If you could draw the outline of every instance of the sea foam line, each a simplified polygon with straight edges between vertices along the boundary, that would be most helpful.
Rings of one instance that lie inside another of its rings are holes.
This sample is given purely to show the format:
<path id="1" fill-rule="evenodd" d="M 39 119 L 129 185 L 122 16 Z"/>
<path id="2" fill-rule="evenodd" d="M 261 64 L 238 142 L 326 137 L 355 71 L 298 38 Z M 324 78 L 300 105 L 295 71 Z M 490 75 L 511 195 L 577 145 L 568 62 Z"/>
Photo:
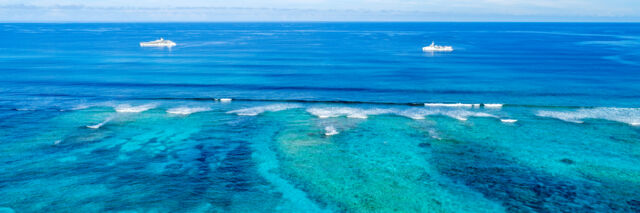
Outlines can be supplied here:
<path id="1" fill-rule="evenodd" d="M 402 110 L 400 109 L 383 109 L 377 108 L 367 109 L 363 109 L 347 107 L 313 107 L 306 110 L 311 114 L 320 118 L 327 118 L 344 116 L 348 118 L 352 118 L 365 119 L 372 115 L 392 114 L 406 117 L 417 120 L 425 119 L 426 116 L 435 115 L 443 115 L 462 121 L 466 121 L 470 117 L 488 117 L 497 118 L 499 117 L 488 113 L 456 109 L 423 108 L 411 108 Z"/>
<path id="2" fill-rule="evenodd" d="M 477 104 L 472 104 L 454 103 L 425 103 L 424 106 L 427 107 L 455 107 L 470 108 L 475 107 L 473 106 Z M 479 104 L 476 105 L 479 106 Z"/>
<path id="3" fill-rule="evenodd" d="M 485 108 L 494 109 L 498 109 L 502 108 L 504 104 L 493 103 L 481 104 L 475 104 L 455 103 L 425 103 L 424 105 L 425 107 L 444 108 L 480 108 L 481 106 Z"/>
<path id="4" fill-rule="evenodd" d="M 119 113 L 138 113 L 143 112 L 154 108 L 158 105 L 154 104 L 146 104 L 137 106 L 133 106 L 128 104 L 121 104 L 115 107 L 115 111 Z"/>
<path id="5" fill-rule="evenodd" d="M 224 103 L 229 103 L 233 100 L 230 98 L 221 98 L 219 99 L 214 99 L 214 100 Z"/>
<path id="6" fill-rule="evenodd" d="M 347 116 L 345 117 L 351 118 L 366 119 L 370 115 L 377 115 L 393 113 L 394 111 L 390 109 L 381 109 L 377 108 L 369 109 L 363 109 L 347 107 L 313 107 L 308 109 L 307 108 L 307 112 L 319 118 L 325 118 Z"/>
<path id="7" fill-rule="evenodd" d="M 596 108 L 582 109 L 571 111 L 538 111 L 536 115 L 542 117 L 546 117 L 553 118 L 561 120 L 568 122 L 579 123 L 584 123 L 583 119 L 600 119 L 614 121 L 628 124 L 634 126 L 640 126 L 640 108 L 623 108 L 605 107 Z"/>
<path id="8" fill-rule="evenodd" d="M 484 108 L 499 109 L 503 107 L 503 104 L 483 104 Z"/>
<path id="9" fill-rule="evenodd" d="M 298 104 L 274 104 L 270 105 L 267 105 L 263 106 L 253 107 L 241 109 L 229 111 L 226 113 L 231 114 L 236 114 L 242 116 L 256 116 L 265 112 L 275 112 L 280 111 L 297 108 L 301 108 L 302 106 Z"/>
<path id="10" fill-rule="evenodd" d="M 100 128 L 107 123 L 113 119 L 114 118 L 110 117 L 106 119 L 102 122 L 94 125 L 88 125 L 85 127 L 93 129 L 98 129 Z"/>
<path id="11" fill-rule="evenodd" d="M 513 119 L 501 119 L 500 118 L 501 122 L 506 123 L 514 123 L 518 121 L 519 120 Z"/>
<path id="12" fill-rule="evenodd" d="M 339 133 L 336 129 L 336 128 L 332 126 L 329 126 L 325 127 L 325 135 L 327 136 L 331 136 L 339 134 Z"/>
<path id="13" fill-rule="evenodd" d="M 185 115 L 189 115 L 195 113 L 209 111 L 212 109 L 205 107 L 175 107 L 177 108 L 172 108 L 167 110 L 166 112 L 170 114 Z"/>
<path id="14" fill-rule="evenodd" d="M 457 109 L 443 109 L 415 108 L 401 111 L 396 114 L 414 119 L 423 119 L 427 116 L 437 115 L 441 115 L 453 118 L 462 121 L 466 121 L 470 117 L 488 117 L 497 118 L 499 117 L 488 113 Z"/>

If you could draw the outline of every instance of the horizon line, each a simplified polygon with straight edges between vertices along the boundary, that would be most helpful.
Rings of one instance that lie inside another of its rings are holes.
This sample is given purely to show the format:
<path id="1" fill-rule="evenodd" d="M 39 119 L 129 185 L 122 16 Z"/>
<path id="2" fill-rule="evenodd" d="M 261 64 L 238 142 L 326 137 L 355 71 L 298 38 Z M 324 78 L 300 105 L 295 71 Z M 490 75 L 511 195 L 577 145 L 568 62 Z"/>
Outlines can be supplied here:
<path id="1" fill-rule="evenodd" d="M 279 21 L 273 20 L 261 21 L 255 20 L 257 21 L 89 21 L 85 22 L 81 21 L 27 21 L 11 22 L 13 21 L 5 22 L 0 20 L 0 24 L 91 24 L 114 23 L 133 23 L 131 24 L 140 23 L 140 24 L 147 23 L 614 23 L 612 24 L 618 23 L 622 24 L 631 23 L 640 23 L 640 20 L 630 21 L 610 21 L 606 20 L 600 21 L 570 21 L 565 20 L 557 21 L 551 21 L 547 20 L 539 21 L 507 21 L 496 21 L 492 20 L 474 21 L 429 21 L 417 20 L 413 21 L 409 20 L 405 21 L 385 20 L 376 20 L 372 21 L 368 20 L 349 20 L 339 21 L 333 20 L 329 21 L 315 20 L 307 20 L 293 21 L 285 20 Z"/>

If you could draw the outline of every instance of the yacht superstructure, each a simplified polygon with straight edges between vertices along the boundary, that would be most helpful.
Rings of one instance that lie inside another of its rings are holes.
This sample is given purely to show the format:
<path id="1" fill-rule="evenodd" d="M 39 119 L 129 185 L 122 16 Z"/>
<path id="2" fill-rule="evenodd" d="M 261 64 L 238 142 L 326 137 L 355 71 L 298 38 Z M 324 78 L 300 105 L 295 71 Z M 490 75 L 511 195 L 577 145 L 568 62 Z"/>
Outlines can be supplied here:
<path id="1" fill-rule="evenodd" d="M 445 46 L 435 45 L 435 42 L 431 42 L 433 43 L 429 46 L 423 47 L 423 51 L 426 52 L 446 51 L 448 52 L 450 51 L 453 51 L 453 48 L 450 46 Z"/>
<path id="2" fill-rule="evenodd" d="M 176 42 L 175 44 L 174 42 L 169 40 L 165 40 L 162 38 L 161 38 L 158 40 L 146 42 L 140 42 L 140 46 L 143 47 L 171 47 L 176 46 Z"/>

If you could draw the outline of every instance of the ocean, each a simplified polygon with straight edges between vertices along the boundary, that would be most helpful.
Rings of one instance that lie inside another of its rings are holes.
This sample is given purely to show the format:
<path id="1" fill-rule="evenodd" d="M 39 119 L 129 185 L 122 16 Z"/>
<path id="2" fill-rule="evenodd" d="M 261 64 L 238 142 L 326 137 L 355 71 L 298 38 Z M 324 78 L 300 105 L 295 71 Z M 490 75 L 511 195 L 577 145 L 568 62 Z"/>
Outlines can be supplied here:
<path id="1" fill-rule="evenodd" d="M 640 23 L 332 23 L 160 23 L 0 24 L 0 212 L 640 212 Z M 162 37 L 178 44 L 171 48 L 140 47 L 138 43 Z M 453 52 L 423 52 L 421 48 L 432 43 L 453 46 Z"/>

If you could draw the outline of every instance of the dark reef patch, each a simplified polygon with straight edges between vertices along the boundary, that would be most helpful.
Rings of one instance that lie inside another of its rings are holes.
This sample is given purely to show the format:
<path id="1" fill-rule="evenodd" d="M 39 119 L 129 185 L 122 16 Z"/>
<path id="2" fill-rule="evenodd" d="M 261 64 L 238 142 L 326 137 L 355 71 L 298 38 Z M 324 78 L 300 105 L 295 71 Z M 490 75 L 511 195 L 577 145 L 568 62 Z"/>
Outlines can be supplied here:
<path id="1" fill-rule="evenodd" d="M 254 166 L 251 157 L 252 152 L 246 144 L 240 144 L 239 146 L 227 153 L 226 157 L 220 164 L 216 171 L 220 176 L 219 178 L 223 179 L 227 188 L 233 191 L 248 191 L 252 184 L 254 177 L 250 173 L 251 167 Z"/>
<path id="2" fill-rule="evenodd" d="M 429 143 L 420 143 L 418 146 L 422 148 L 432 147 L 431 146 L 431 144 Z"/>
<path id="3" fill-rule="evenodd" d="M 627 201 L 627 203 L 630 207 L 631 210 L 635 212 L 640 212 L 640 200 L 629 200 L 631 201 Z"/>
<path id="4" fill-rule="evenodd" d="M 567 158 L 564 158 L 559 161 L 566 164 L 570 164 L 569 165 L 576 163 L 572 160 Z"/>
<path id="5" fill-rule="evenodd" d="M 509 212 L 609 212 L 613 210 L 622 211 L 631 211 L 631 208 L 615 209 L 609 207 L 618 205 L 614 204 L 620 200 L 607 199 L 596 191 L 599 186 L 587 181 L 561 178 L 520 165 L 507 157 L 477 143 L 450 143 L 444 140 L 443 143 L 434 144 L 432 161 L 440 172 L 453 180 L 481 193 L 489 199 L 501 202 Z"/>

